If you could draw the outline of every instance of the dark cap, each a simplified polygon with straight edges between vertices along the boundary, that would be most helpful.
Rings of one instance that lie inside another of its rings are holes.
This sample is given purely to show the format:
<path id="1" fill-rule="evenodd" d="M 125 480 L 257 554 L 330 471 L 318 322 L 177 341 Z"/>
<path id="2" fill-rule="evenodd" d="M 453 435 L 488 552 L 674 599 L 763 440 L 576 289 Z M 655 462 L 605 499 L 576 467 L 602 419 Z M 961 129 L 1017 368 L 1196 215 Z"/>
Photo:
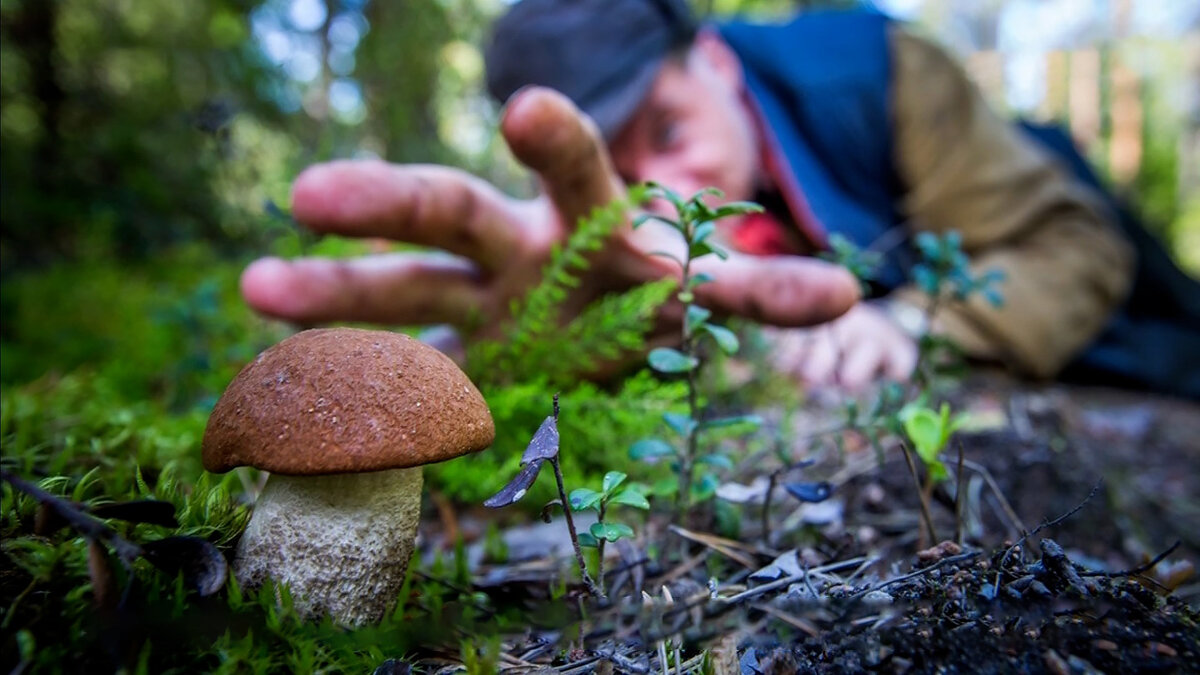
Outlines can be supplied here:
<path id="1" fill-rule="evenodd" d="M 665 56 L 692 43 L 697 27 L 684 0 L 521 0 L 493 26 L 492 40 L 485 50 L 488 90 L 501 104 L 522 86 L 543 85 L 565 94 L 597 123 L 606 139 L 611 139 L 627 122 L 649 90 Z"/>

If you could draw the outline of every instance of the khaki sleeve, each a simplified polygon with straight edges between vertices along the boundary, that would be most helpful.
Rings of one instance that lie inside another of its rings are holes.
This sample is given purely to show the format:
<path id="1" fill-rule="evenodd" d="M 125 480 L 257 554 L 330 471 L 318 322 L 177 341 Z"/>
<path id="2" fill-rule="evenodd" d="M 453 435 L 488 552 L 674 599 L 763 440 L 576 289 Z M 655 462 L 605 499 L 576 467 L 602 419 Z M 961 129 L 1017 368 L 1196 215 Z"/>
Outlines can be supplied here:
<path id="1" fill-rule="evenodd" d="M 1000 269 L 1006 277 L 999 287 L 1005 303 L 998 309 L 977 295 L 964 303 L 942 304 L 932 329 L 953 338 L 972 357 L 999 361 L 1028 376 L 1052 377 L 1099 332 L 1127 292 L 1132 278 L 1133 253 L 1113 224 L 1113 216 L 1090 188 L 1068 177 L 1067 170 L 1010 123 L 993 114 L 961 68 L 942 49 L 897 27 L 891 32 L 894 80 L 893 107 L 896 165 L 907 190 L 902 206 L 914 229 L 941 232 L 958 229 L 975 274 L 987 269 Z M 924 307 L 929 300 L 915 287 L 900 288 L 889 297 Z"/>

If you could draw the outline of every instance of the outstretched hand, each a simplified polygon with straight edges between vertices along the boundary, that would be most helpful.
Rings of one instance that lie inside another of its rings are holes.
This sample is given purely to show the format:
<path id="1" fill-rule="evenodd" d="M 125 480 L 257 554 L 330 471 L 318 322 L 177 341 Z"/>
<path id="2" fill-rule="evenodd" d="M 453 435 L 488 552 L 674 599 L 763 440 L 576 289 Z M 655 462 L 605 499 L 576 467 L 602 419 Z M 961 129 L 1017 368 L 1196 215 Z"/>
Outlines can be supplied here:
<path id="1" fill-rule="evenodd" d="M 359 321 L 403 325 L 446 323 L 462 326 L 481 318 L 485 326 L 503 318 L 510 301 L 536 283 L 554 245 L 565 241 L 578 217 L 625 194 L 594 124 L 563 96 L 545 88 L 529 88 L 513 96 L 503 116 L 500 129 L 516 157 L 540 177 L 545 196 L 529 201 L 510 199 L 486 182 L 458 170 L 430 165 L 395 165 L 377 161 L 337 161 L 310 167 L 297 178 L 292 191 L 294 218 L 316 232 L 358 237 L 382 237 L 436 248 L 451 254 L 393 253 L 347 260 L 266 258 L 255 261 L 243 273 L 240 288 L 249 305 L 265 315 L 296 322 Z M 708 271 L 716 280 L 696 288 L 697 301 L 713 310 L 783 326 L 804 326 L 827 321 L 844 313 L 858 299 L 858 284 L 846 270 L 819 260 L 795 257 L 762 258 L 733 255 L 726 261 L 700 259 L 693 271 Z M 652 228 L 622 228 L 596 256 L 586 278 L 567 304 L 568 314 L 603 294 L 680 272 L 672 262 L 649 252 L 677 247 L 677 235 Z"/>

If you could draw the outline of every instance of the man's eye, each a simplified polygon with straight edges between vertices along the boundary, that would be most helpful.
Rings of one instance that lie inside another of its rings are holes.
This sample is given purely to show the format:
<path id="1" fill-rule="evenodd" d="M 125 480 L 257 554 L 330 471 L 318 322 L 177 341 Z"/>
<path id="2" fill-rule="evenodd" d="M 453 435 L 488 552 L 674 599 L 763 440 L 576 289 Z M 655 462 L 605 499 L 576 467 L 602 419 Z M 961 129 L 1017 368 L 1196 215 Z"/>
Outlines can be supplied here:
<path id="1" fill-rule="evenodd" d="M 661 150 L 668 149 L 676 143 L 679 137 L 679 125 L 674 121 L 666 121 L 656 126 L 654 136 L 654 145 L 657 150 Z"/>

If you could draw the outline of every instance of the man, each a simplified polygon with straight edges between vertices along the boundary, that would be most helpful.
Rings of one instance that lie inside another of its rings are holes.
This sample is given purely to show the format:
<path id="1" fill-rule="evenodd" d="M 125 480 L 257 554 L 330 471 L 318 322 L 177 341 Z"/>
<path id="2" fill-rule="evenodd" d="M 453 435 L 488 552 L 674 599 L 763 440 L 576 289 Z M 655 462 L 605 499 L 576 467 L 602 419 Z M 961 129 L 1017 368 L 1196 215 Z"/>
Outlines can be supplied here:
<path id="1" fill-rule="evenodd" d="M 490 91 L 508 104 L 500 127 L 515 155 L 541 176 L 547 196 L 531 202 L 510 201 L 477 179 L 440 167 L 338 162 L 311 168 L 298 178 L 293 193 L 295 217 L 318 231 L 393 238 L 443 248 L 458 258 L 405 255 L 348 262 L 258 260 L 243 276 L 243 292 L 252 306 L 269 315 L 307 322 L 340 319 L 401 323 L 462 322 L 475 311 L 494 316 L 532 283 L 551 248 L 580 214 L 621 194 L 623 182 L 658 180 L 686 195 L 706 185 L 720 188 L 728 199 L 758 199 L 769 213 L 724 226 L 723 235 L 744 254 L 713 268 L 714 283 L 701 286 L 700 302 L 718 311 L 749 316 L 775 326 L 777 364 L 807 381 L 857 387 L 877 377 L 905 378 L 915 366 L 917 333 L 931 329 L 950 335 L 974 358 L 998 361 L 1030 377 L 1052 377 L 1084 355 L 1131 290 L 1135 257 L 1105 199 L 1031 136 L 991 114 L 959 68 L 941 50 L 868 12 L 810 13 L 778 27 L 732 24 L 697 32 L 682 0 L 524 0 L 499 21 L 486 55 Z M 995 308 L 979 298 L 944 306 L 933 326 L 920 325 L 922 298 L 903 281 L 912 257 L 904 235 L 914 230 L 944 231 L 958 229 L 975 268 L 1003 270 L 1005 305 Z M 668 261 L 646 253 L 675 243 L 660 230 L 622 231 L 599 257 L 573 306 L 610 290 L 677 272 Z M 843 271 L 806 256 L 824 248 L 835 231 L 864 247 L 893 240 L 874 291 L 882 300 L 857 303 L 856 282 Z M 1132 330 L 1124 331 L 1111 354 L 1092 359 L 1086 372 L 1143 386 L 1200 393 L 1195 366 L 1183 380 L 1174 366 L 1153 381 L 1137 380 L 1144 370 L 1128 349 Z M 825 322 L 821 336 L 791 328 Z M 1167 334 L 1184 341 L 1200 333 Z"/>

